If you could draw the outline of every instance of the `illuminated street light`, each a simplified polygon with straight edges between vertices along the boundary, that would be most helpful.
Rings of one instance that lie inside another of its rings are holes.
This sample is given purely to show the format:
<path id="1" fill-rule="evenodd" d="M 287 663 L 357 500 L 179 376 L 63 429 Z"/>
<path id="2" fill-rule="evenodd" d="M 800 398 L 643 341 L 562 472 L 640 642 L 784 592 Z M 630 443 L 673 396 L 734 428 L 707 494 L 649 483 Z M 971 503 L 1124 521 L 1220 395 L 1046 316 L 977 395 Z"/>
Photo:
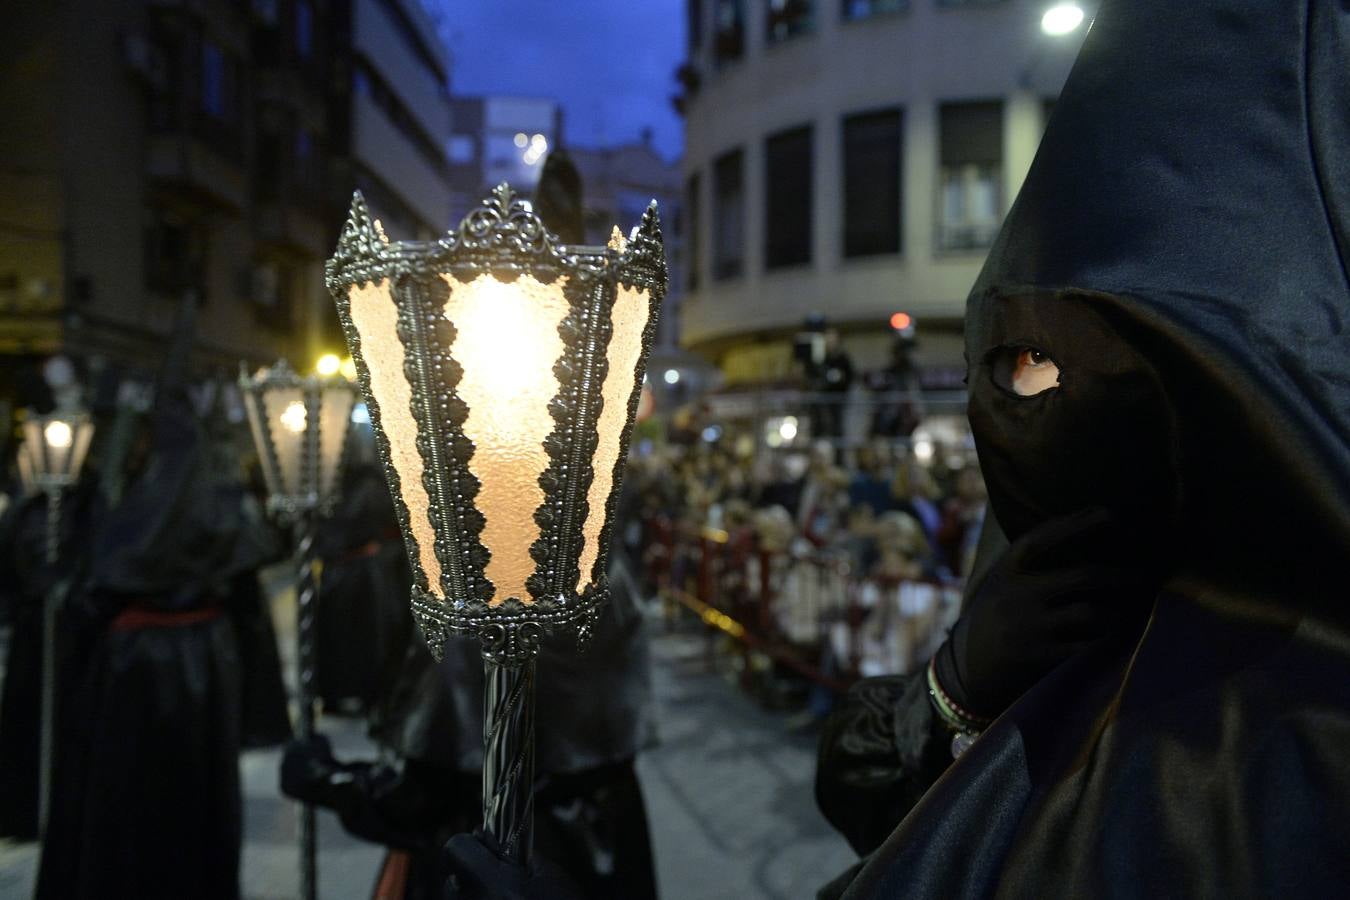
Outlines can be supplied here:
<path id="1" fill-rule="evenodd" d="M 1060 3 L 1046 10 L 1041 21 L 1041 26 L 1044 33 L 1054 36 L 1066 35 L 1076 30 L 1084 20 L 1085 15 L 1083 9 L 1075 3 Z"/>
<path id="2" fill-rule="evenodd" d="M 338 374 L 341 367 L 341 360 L 336 354 L 328 353 L 320 357 L 316 365 L 316 372 L 321 376 L 332 376 Z"/>
<path id="3" fill-rule="evenodd" d="M 665 383 L 672 386 L 677 384 L 680 380 L 680 372 L 674 368 L 665 370 L 663 377 Z"/>
<path id="4" fill-rule="evenodd" d="M 528 136 L 522 132 L 518 132 L 514 138 L 514 142 L 517 147 L 522 149 L 526 148 L 529 142 Z"/>

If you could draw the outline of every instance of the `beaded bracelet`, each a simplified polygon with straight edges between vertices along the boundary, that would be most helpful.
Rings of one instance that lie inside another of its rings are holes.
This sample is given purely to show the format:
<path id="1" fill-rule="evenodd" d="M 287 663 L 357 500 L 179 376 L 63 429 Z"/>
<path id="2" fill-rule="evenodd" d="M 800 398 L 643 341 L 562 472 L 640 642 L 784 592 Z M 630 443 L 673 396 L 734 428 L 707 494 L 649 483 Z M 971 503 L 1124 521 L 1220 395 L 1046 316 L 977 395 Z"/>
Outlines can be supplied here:
<path id="1" fill-rule="evenodd" d="M 954 759 L 958 757 L 972 745 L 982 730 L 990 724 L 992 720 L 969 712 L 954 701 L 943 689 L 937 678 L 934 660 L 930 660 L 926 674 L 929 696 L 933 707 L 939 718 L 948 729 L 954 732 L 951 747 L 951 752 Z"/>

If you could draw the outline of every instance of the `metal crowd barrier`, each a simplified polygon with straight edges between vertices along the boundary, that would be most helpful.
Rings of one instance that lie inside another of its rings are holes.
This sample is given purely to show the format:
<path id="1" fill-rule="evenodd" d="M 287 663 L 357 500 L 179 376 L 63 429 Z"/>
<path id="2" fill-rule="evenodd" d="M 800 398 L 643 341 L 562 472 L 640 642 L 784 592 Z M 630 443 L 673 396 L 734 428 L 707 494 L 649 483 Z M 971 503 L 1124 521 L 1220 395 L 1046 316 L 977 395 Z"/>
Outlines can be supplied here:
<path id="1" fill-rule="evenodd" d="M 648 524 L 647 568 L 669 611 L 680 605 L 694 612 L 707 626 L 737 641 L 745 654 L 762 653 L 784 668 L 832 690 L 843 691 L 858 678 L 914 671 L 928 660 L 960 613 L 961 584 L 928 580 L 889 580 L 863 575 L 845 555 L 816 551 L 804 553 L 762 547 L 751 529 L 729 532 L 721 529 L 680 526 L 660 516 Z"/>

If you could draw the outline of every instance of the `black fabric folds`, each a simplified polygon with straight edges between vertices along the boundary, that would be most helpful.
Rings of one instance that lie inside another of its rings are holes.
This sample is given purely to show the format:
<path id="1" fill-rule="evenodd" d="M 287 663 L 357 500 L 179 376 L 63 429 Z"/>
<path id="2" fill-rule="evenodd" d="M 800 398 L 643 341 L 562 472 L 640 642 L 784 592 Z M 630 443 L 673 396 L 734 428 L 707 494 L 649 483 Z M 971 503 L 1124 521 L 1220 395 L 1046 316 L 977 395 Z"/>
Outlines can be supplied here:
<path id="1" fill-rule="evenodd" d="M 834 882 L 824 897 L 1325 897 L 1342 893 L 1350 877 L 1350 594 L 1343 569 L 1350 556 L 1350 84 L 1350 7 L 1342 0 L 1272 3 L 1261 0 L 1105 0 L 1058 103 L 1035 162 L 970 298 L 966 319 L 972 424 L 995 515 L 1011 538 L 1054 516 L 1101 504 L 1135 525 L 1120 554 L 1164 581 L 1143 634 L 1126 629 L 1067 660 L 1031 687 L 955 762 L 854 876 Z M 1060 385 L 1034 398 L 1015 397 L 999 379 L 999 355 L 1026 346 L 1048 353 L 1061 367 Z"/>

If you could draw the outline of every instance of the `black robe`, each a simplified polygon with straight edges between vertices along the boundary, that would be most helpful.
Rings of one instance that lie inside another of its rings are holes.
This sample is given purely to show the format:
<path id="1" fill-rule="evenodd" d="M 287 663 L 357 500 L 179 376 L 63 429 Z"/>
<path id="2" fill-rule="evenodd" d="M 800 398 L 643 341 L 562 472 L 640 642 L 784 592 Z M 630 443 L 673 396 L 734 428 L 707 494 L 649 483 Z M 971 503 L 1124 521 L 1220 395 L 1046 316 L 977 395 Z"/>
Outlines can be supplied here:
<path id="1" fill-rule="evenodd" d="M 1127 632 L 1064 663 L 1020 697 L 906 814 L 899 789 L 879 791 L 893 806 L 852 823 L 867 844 L 888 815 L 905 815 L 884 843 L 822 895 L 843 898 L 1339 896 L 1350 881 L 1350 609 L 1342 566 L 1350 556 L 1350 57 L 1350 8 L 1336 0 L 1291 4 L 1252 0 L 1106 0 L 1085 41 L 1022 191 L 971 295 L 967 318 L 973 425 L 994 513 L 1005 526 L 1056 512 L 1018 476 L 1059 451 L 1058 437 L 1090 444 L 1094 434 L 1046 433 L 1038 447 L 1036 414 L 1005 432 L 976 420 L 974 398 L 990 374 L 984 362 L 1001 346 L 1073 343 L 1057 326 L 1057 309 L 1087 309 L 1153 366 L 1166 401 L 1154 421 L 1134 423 L 1166 449 L 1176 488 L 1160 554 L 1170 573 L 1141 635 Z M 923 691 L 898 689 L 892 717 L 894 781 L 922 780 L 928 729 L 901 725 L 927 716 Z M 1063 365 L 1059 392 L 1072 397 L 1074 367 Z M 856 715 L 877 734 L 884 715 Z M 1131 478 L 1127 458 L 1114 477 Z"/>
<path id="2" fill-rule="evenodd" d="M 150 461 L 115 508 L 93 525 L 90 573 L 68 603 L 63 624 L 72 646 L 83 647 L 64 670 L 53 804 L 39 871 L 37 895 L 42 900 L 119 897 L 237 900 L 243 811 L 237 762 L 240 745 L 240 660 L 229 608 L 232 584 L 243 574 L 252 572 L 274 552 L 246 516 L 241 482 L 214 465 L 182 392 L 160 397 Z"/>

